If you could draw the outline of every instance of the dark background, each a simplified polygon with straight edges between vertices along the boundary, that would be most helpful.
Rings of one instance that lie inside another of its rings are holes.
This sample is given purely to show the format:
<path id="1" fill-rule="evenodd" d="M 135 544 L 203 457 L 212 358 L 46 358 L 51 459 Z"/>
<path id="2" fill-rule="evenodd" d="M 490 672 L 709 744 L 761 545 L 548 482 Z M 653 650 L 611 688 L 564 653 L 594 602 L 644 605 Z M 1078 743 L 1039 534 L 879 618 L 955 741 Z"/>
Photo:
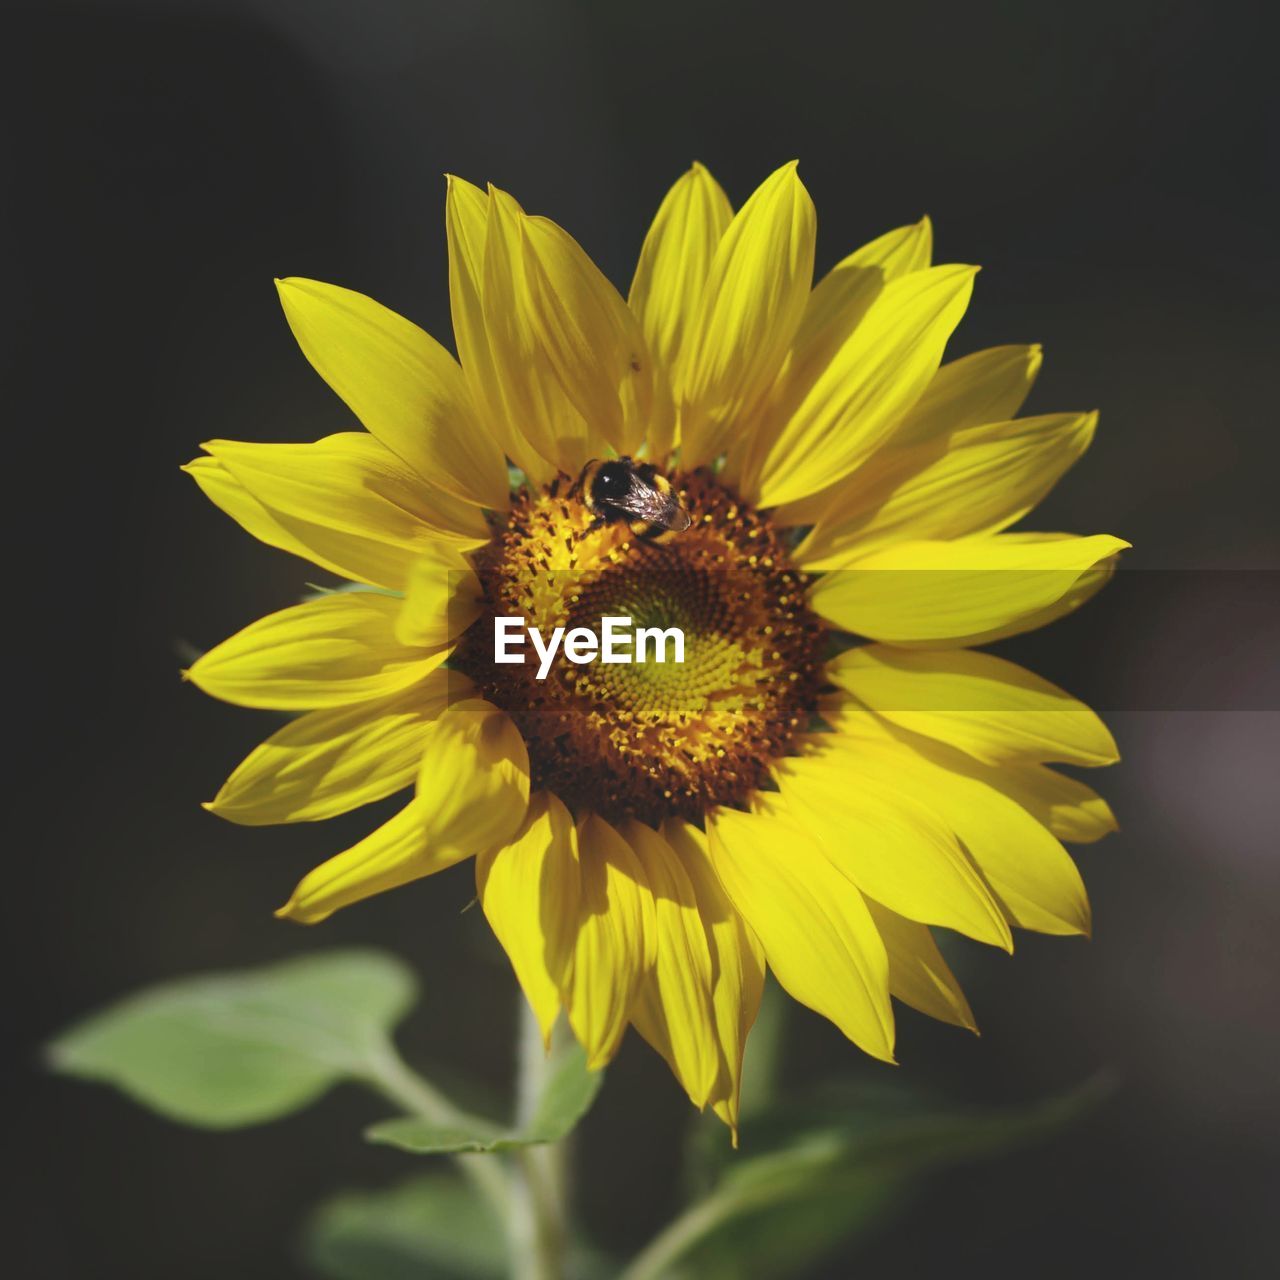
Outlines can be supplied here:
<path id="1" fill-rule="evenodd" d="M 6 878 L 11 1085 L 5 1127 L 20 1140 L 17 1252 L 21 1277 L 298 1276 L 291 1239 L 306 1208 L 337 1185 L 380 1186 L 406 1171 L 406 1158 L 362 1145 L 357 1130 L 386 1107 L 343 1089 L 301 1118 L 229 1135 L 172 1127 L 110 1092 L 44 1076 L 36 1046 L 71 1019 L 138 985 L 200 968 L 238 966 L 352 940 L 393 946 L 423 973 L 428 998 L 403 1042 L 444 1075 L 507 1090 L 515 986 L 479 912 L 459 913 L 473 892 L 466 867 L 353 909 L 312 932 L 270 918 L 300 873 L 368 828 L 368 814 L 317 826 L 252 830 L 220 823 L 197 806 L 269 727 L 269 716 L 218 705 L 177 680 L 181 645 L 204 646 L 294 597 L 313 572 L 240 533 L 177 470 L 204 438 L 309 439 L 346 426 L 345 412 L 296 352 L 273 295 L 272 276 L 304 273 L 369 292 L 449 340 L 442 173 L 496 182 L 569 228 L 624 290 L 646 224 L 666 188 L 694 157 L 707 163 L 737 203 L 777 164 L 796 155 L 820 213 L 819 271 L 879 231 L 931 213 L 941 258 L 985 264 L 953 354 L 998 342 L 1041 340 L 1048 355 L 1031 411 L 1102 407 L 1099 440 L 1034 521 L 1036 527 L 1119 533 L 1135 542 L 1124 574 L 1081 615 L 1006 649 L 1107 712 L 1127 758 L 1102 780 L 1124 830 L 1080 854 L 1097 917 L 1092 943 L 1023 937 L 1015 961 L 965 945 L 957 960 L 985 1034 L 977 1040 L 903 1012 L 898 1079 L 971 1101 L 1033 1099 L 1114 1067 L 1122 1088 L 1096 1115 L 1053 1145 L 934 1180 L 912 1214 L 824 1274 L 1066 1275 L 1110 1263 L 1165 1276 L 1273 1274 L 1280 1070 L 1275 979 L 1280 953 L 1275 845 L 1277 473 L 1274 51 L 1260 6 L 1178 3 L 1036 4 L 450 3 L 429 0 L 172 0 L 168 3 L 42 4 L 6 18 L 5 125 L 7 456 L 10 752 Z M 661 1063 L 632 1037 L 583 1131 L 580 1209 L 606 1245 L 634 1248 L 676 1208 L 675 1159 L 688 1110 Z M 791 1084 L 878 1070 L 805 1010 L 791 1009 L 784 1070 Z"/>

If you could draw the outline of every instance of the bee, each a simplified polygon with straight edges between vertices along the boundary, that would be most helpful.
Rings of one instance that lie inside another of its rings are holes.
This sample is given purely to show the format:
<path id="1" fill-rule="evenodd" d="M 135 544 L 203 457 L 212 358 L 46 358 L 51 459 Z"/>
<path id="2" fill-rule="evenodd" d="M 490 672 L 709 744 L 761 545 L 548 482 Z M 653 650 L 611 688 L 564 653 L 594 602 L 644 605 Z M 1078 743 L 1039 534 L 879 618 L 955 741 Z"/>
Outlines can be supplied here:
<path id="1" fill-rule="evenodd" d="M 618 521 L 625 521 L 637 538 L 652 542 L 664 541 L 690 527 L 691 517 L 680 501 L 669 481 L 651 463 L 638 463 L 626 456 L 606 461 L 593 459 L 585 465 L 571 491 L 579 495 L 594 516 L 590 529 Z"/>

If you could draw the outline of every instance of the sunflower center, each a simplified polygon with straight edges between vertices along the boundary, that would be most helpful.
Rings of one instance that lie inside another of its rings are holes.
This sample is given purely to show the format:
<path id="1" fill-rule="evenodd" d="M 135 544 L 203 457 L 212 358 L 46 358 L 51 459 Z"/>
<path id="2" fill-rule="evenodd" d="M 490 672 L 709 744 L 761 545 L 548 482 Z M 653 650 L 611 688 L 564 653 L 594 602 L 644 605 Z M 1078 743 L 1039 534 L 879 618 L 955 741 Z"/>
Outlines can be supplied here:
<path id="1" fill-rule="evenodd" d="M 592 528 L 593 514 L 563 478 L 541 492 L 517 494 L 506 521 L 473 560 L 485 593 L 485 610 L 456 650 L 455 663 L 516 722 L 528 746 L 534 786 L 552 789 L 572 808 L 593 810 L 612 820 L 632 816 L 654 823 L 673 814 L 698 819 L 711 805 L 739 805 L 765 781 L 769 761 L 785 752 L 796 733 L 805 730 L 816 708 L 824 640 L 822 625 L 805 605 L 806 576 L 789 564 L 785 548 L 766 520 L 701 471 L 670 477 L 693 521 L 689 528 L 660 543 L 638 537 L 621 521 Z M 683 661 L 675 661 L 674 646 L 651 643 L 646 658 L 625 663 L 555 661 L 540 680 L 538 663 L 497 664 L 494 660 L 494 618 L 520 616 L 544 636 L 581 626 L 600 634 L 604 617 L 630 617 L 633 628 L 679 629 L 684 638 Z"/>

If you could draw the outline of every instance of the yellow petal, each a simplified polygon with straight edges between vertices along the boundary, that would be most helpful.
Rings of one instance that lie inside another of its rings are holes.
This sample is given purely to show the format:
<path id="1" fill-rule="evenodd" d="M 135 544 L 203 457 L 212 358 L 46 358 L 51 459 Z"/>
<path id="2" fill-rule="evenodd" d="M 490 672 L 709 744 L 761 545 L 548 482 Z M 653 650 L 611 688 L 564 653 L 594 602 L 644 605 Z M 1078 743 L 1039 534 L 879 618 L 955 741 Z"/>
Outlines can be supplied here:
<path id="1" fill-rule="evenodd" d="M 730 223 L 717 246 L 703 290 L 694 324 L 686 335 L 688 346 L 681 396 L 682 464 L 689 468 L 712 460 L 722 449 L 744 413 L 768 390 L 781 366 L 804 311 L 812 281 L 816 217 L 811 200 L 791 162 L 764 181 Z"/>
<path id="2" fill-rule="evenodd" d="M 813 288 L 797 331 L 785 375 L 789 384 L 804 394 L 850 336 L 886 283 L 929 267 L 932 250 L 932 225 L 927 217 L 916 224 L 895 229 L 856 250 L 840 262 Z"/>
<path id="3" fill-rule="evenodd" d="M 895 447 L 906 447 L 974 426 L 1013 419 L 1020 409 L 1036 380 L 1043 363 L 1043 352 L 1039 344 L 1001 346 L 982 350 L 943 365 L 893 433 Z"/>
<path id="4" fill-rule="evenodd" d="M 460 673 L 437 668 L 418 684 L 384 698 L 301 715 L 262 743 L 236 768 L 207 808 L 219 816 L 246 826 L 323 820 L 383 798 L 409 785 L 416 775 L 430 724 L 450 702 L 467 697 L 472 683 Z"/>
<path id="5" fill-rule="evenodd" d="M 952 824 L 1015 926 L 1048 934 L 1089 934 L 1090 928 L 1089 901 L 1078 870 L 1060 842 L 1026 810 L 997 789 L 948 769 L 936 768 L 923 775 L 934 789 L 935 803 Z"/>
<path id="6" fill-rule="evenodd" d="M 927 793 L 914 792 L 898 780 L 871 744 L 850 741 L 837 734 L 813 735 L 811 754 L 779 761 L 773 770 L 790 815 L 814 837 L 833 864 L 864 893 L 912 920 L 951 928 L 977 940 L 1011 950 L 1012 940 L 1003 914 L 947 824 L 931 809 Z"/>
<path id="7" fill-rule="evenodd" d="M 884 720 L 851 695 L 840 690 L 820 698 L 820 714 L 825 721 L 839 732 L 903 742 L 951 770 L 974 778 L 1012 798 L 1059 839 L 1085 843 L 1094 842 L 1117 829 L 1117 822 L 1107 802 L 1091 788 L 1042 764 L 1006 758 L 995 764 L 986 764 L 968 753 Z M 833 681 L 842 678 L 829 668 Z"/>
<path id="8" fill-rule="evenodd" d="M 346 592 L 323 596 L 263 617 L 201 656 L 186 675 L 205 693 L 238 705 L 277 710 L 306 710 L 344 706 L 390 694 L 418 683 L 445 660 L 448 649 L 429 650 L 398 644 L 393 633 L 400 600 L 374 592 Z"/>
<path id="9" fill-rule="evenodd" d="M 576 830 L 568 811 L 555 795 L 543 791 L 532 796 L 524 825 L 507 843 L 481 853 L 476 860 L 477 895 L 492 929 L 505 950 L 548 1044 L 561 1004 L 561 990 L 566 984 L 578 927 L 579 905 L 579 873 Z"/>
<path id="10" fill-rule="evenodd" d="M 1091 844 L 1117 829 L 1118 825 L 1107 801 L 1086 784 L 1038 764 L 1006 764 L 996 768 L 976 767 L 975 774 L 983 781 L 1010 796 L 1061 840 Z"/>
<path id="11" fill-rule="evenodd" d="M 929 928 L 895 913 L 868 897 L 867 906 L 886 947 L 889 959 L 889 986 L 893 996 L 930 1017 L 975 1031 L 977 1026 L 969 1005 L 956 979 L 940 953 Z"/>
<path id="12" fill-rule="evenodd" d="M 405 589 L 405 597 L 395 628 L 396 639 L 402 644 L 433 647 L 445 644 L 466 629 L 479 615 L 482 589 L 474 572 L 453 546 L 438 544 L 412 563 Z"/>
<path id="13" fill-rule="evenodd" d="M 710 953 L 712 1009 L 718 1049 L 718 1074 L 709 1099 L 716 1114 L 732 1129 L 736 1144 L 743 1057 L 747 1038 L 759 1010 L 764 985 L 765 959 L 761 943 L 729 899 L 709 860 L 706 834 L 682 820 L 672 819 L 663 824 L 663 835 L 682 863 L 694 890 L 699 914 L 705 930 Z"/>
<path id="14" fill-rule="evenodd" d="M 417 795 L 403 810 L 354 847 L 332 858 L 305 876 L 278 915 L 302 923 L 317 923 L 344 906 L 433 873 L 509 839 L 520 828 L 529 803 L 529 773 L 527 752 L 519 733 L 504 713 L 482 700 L 469 700 L 452 705 L 434 721 L 428 736 L 419 772 Z"/>
<path id="15" fill-rule="evenodd" d="M 338 532 L 276 516 L 254 497 L 212 456 L 200 456 L 181 468 L 194 479 L 206 497 L 254 537 L 265 544 L 304 558 L 333 574 L 359 581 L 364 580 L 354 566 L 369 568 L 368 547 L 363 541 Z M 379 557 L 375 569 L 385 569 L 384 557 Z"/>
<path id="16" fill-rule="evenodd" d="M 760 941 L 770 967 L 782 985 L 796 1000 L 826 1017 L 865 1052 L 880 1059 L 893 1062 L 893 1018 L 888 989 L 887 954 L 860 892 L 834 865 L 801 827 L 776 814 L 718 810 L 708 818 L 709 854 L 719 880 Z"/>
<path id="17" fill-rule="evenodd" d="M 304 541 L 312 540 L 309 531 L 317 527 L 329 532 L 321 551 L 356 579 L 398 591 L 403 588 L 411 561 L 438 540 L 453 541 L 463 548 L 475 547 L 488 540 L 489 530 L 480 509 L 437 492 L 429 492 L 417 475 L 371 435 L 353 432 L 334 435 L 309 444 L 264 444 L 217 440 L 203 446 L 277 522 Z"/>
<path id="18" fill-rule="evenodd" d="M 403 540 L 384 541 L 380 532 L 366 525 L 361 533 L 358 521 L 343 521 L 347 528 L 336 528 L 291 516 L 258 500 L 216 457 L 198 457 L 182 468 L 192 476 L 209 499 L 260 541 L 301 557 L 338 576 L 396 591 L 402 590 L 409 558 Z M 480 538 L 460 539 L 424 528 L 413 534 L 418 551 L 440 538 L 446 538 L 460 548 L 479 545 Z M 302 444 L 298 446 L 265 446 L 303 451 L 294 456 L 304 477 L 324 453 Z M 337 492 L 358 478 L 331 474 L 328 480 Z"/>
<path id="19" fill-rule="evenodd" d="M 702 165 L 696 163 L 675 184 L 664 199 L 644 240 L 627 302 L 639 321 L 652 355 L 668 372 L 671 386 L 679 392 L 688 355 L 688 339 L 716 249 L 733 216 L 731 205 L 718 183 Z M 659 440 L 651 455 L 660 459 L 672 442 Z"/>
<path id="20" fill-rule="evenodd" d="M 544 352 L 570 401 L 621 455 L 638 451 L 648 427 L 661 423 L 660 435 L 669 439 L 674 412 L 665 380 L 659 377 L 637 321 L 616 290 L 577 243 L 563 229 L 548 219 L 525 217 L 521 224 L 524 235 L 525 269 L 532 296 L 531 324 L 534 340 Z"/>
<path id="21" fill-rule="evenodd" d="M 587 814 L 578 825 L 580 888 L 578 926 L 566 1005 L 570 1025 L 587 1052 L 589 1069 L 607 1066 L 621 1041 L 637 991 L 656 958 L 653 899 L 639 861 L 630 846 L 614 828 L 596 815 Z"/>
<path id="22" fill-rule="evenodd" d="M 455 845 L 459 859 L 506 841 L 522 823 L 529 799 L 529 765 L 527 751 L 519 730 L 504 712 L 479 698 L 453 703 L 437 721 L 437 729 L 430 735 L 418 774 L 416 800 L 431 810 L 430 831 L 437 859 Z"/>
<path id="23" fill-rule="evenodd" d="M 463 370 L 477 410 L 503 451 L 538 485 L 553 477 L 555 468 L 537 453 L 507 414 L 484 318 L 483 289 L 485 254 L 490 203 L 488 193 L 451 174 L 447 179 L 446 217 L 449 257 L 450 300 L 455 342 Z"/>
<path id="24" fill-rule="evenodd" d="M 363 294 L 315 281 L 291 277 L 276 282 L 288 322 L 306 358 L 371 433 L 433 487 L 442 489 L 459 500 L 498 510 L 506 510 L 510 488 L 502 452 L 477 419 L 463 373 L 451 355 L 422 329 Z"/>
<path id="25" fill-rule="evenodd" d="M 663 836 L 637 821 L 629 821 L 621 830 L 642 866 L 653 898 L 656 951 L 655 967 L 641 985 L 631 1017 L 639 1032 L 666 1059 L 695 1106 L 701 1109 L 709 1100 L 719 1075 L 720 1061 L 712 1007 L 712 960 L 694 886 L 678 855 Z"/>
<path id="26" fill-rule="evenodd" d="M 946 342 L 968 306 L 975 268 L 963 266 L 940 266 L 909 274 L 887 284 L 771 443 L 759 469 L 758 483 L 751 488 L 760 506 L 770 507 L 792 502 L 818 492 L 850 474 L 882 444 L 937 371 Z"/>
<path id="27" fill-rule="evenodd" d="M 916 733 L 948 743 L 987 763 L 1056 761 L 1088 766 L 1105 766 L 1119 759 L 1115 741 L 1096 713 L 1058 687 L 1011 662 L 992 655 L 965 650 L 907 651 L 872 645 L 846 651 L 828 665 L 829 678 L 884 718 Z"/>
<path id="28" fill-rule="evenodd" d="M 851 253 L 829 272 L 811 293 L 791 348 L 776 380 L 758 411 L 747 416 L 756 420 L 730 442 L 725 476 L 743 492 L 753 493 L 762 457 L 845 341 L 859 324 L 888 281 L 928 267 L 932 250 L 932 229 L 928 217 L 918 224 L 893 230 Z"/>
<path id="29" fill-rule="evenodd" d="M 494 375 L 508 422 L 514 423 L 542 461 L 539 470 L 551 476 L 558 469 L 575 476 L 588 459 L 603 452 L 604 438 L 587 423 L 566 393 L 536 330 L 533 286 L 526 267 L 523 224 L 525 216 L 517 202 L 504 192 L 490 188 L 483 272 L 483 311 Z"/>
<path id="30" fill-rule="evenodd" d="M 882 455 L 892 450 L 905 450 L 918 446 L 940 447 L 953 433 L 975 426 L 1013 419 L 1033 385 L 1043 361 L 1040 346 L 1007 346 L 984 350 L 943 365 L 934 376 L 915 405 L 896 423 L 882 451 L 848 476 L 814 494 L 780 507 L 774 517 L 780 524 L 809 525 L 839 521 L 850 502 L 856 502 L 864 484 L 880 475 Z"/>
<path id="31" fill-rule="evenodd" d="M 917 751 L 954 772 L 973 778 L 1002 793 L 1018 804 L 1060 840 L 1091 844 L 1117 829 L 1118 824 L 1107 802 L 1094 790 L 1076 779 L 1061 774 L 1041 764 L 1007 760 L 993 765 L 985 764 L 964 752 L 946 747 L 939 740 L 899 731 Z"/>
<path id="32" fill-rule="evenodd" d="M 310 443 L 280 444 L 217 440 L 201 445 L 271 511 L 390 544 L 412 546 L 424 536 L 449 539 L 471 546 L 488 539 L 489 528 L 481 511 L 471 503 L 461 501 L 427 483 L 375 437 L 365 432 L 341 432 Z"/>
<path id="33" fill-rule="evenodd" d="M 870 639 L 912 647 L 946 647 L 979 644 L 1035 628 L 1074 609 L 1103 584 L 1109 563 L 1130 544 L 1112 536 L 1021 535 L 1005 534 L 952 541 L 913 541 L 890 545 L 857 560 L 855 566 L 828 571 L 811 590 L 812 609 L 838 627 Z"/>
<path id="34" fill-rule="evenodd" d="M 795 560 L 806 569 L 817 570 L 839 565 L 897 539 L 946 539 L 996 533 L 1008 527 L 1036 506 L 1064 473 L 1087 449 L 1096 429 L 1096 413 L 1048 415 L 969 427 L 929 443 L 899 449 L 892 440 L 849 480 L 843 504 L 829 516 L 824 516 L 798 549 Z"/>
<path id="35" fill-rule="evenodd" d="M 1078 871 L 1062 844 L 1025 808 L 1001 790 L 980 780 L 967 757 L 953 749 L 912 734 L 909 741 L 896 740 L 871 717 L 854 714 L 838 719 L 839 732 L 876 750 L 895 771 L 902 784 L 918 787 L 959 838 L 977 866 L 1012 925 L 1049 934 L 1088 933 L 1090 917 L 1087 896 Z"/>

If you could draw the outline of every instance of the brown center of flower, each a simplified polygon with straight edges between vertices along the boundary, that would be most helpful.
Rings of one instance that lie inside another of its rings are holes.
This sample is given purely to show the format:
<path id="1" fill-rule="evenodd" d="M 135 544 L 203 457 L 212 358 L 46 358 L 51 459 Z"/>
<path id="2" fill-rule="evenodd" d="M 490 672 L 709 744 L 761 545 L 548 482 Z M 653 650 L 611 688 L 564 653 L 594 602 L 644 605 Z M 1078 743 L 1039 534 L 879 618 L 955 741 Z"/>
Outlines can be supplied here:
<path id="1" fill-rule="evenodd" d="M 563 477 L 541 493 L 520 492 L 492 541 L 473 558 L 485 595 L 484 611 L 459 644 L 454 661 L 517 724 L 528 746 L 533 786 L 552 789 L 574 810 L 592 810 L 614 820 L 633 815 L 653 824 L 672 814 L 698 819 L 711 805 L 739 805 L 765 781 L 770 760 L 782 755 L 816 710 L 824 646 L 824 629 L 805 604 L 806 576 L 789 564 L 785 548 L 767 521 L 702 470 L 670 477 L 693 521 L 689 528 L 660 543 L 639 538 L 621 521 L 592 529 L 592 513 Z M 559 654 L 542 680 L 536 654 L 529 652 L 523 665 L 494 663 L 494 618 L 519 615 L 548 638 L 555 627 L 584 627 L 599 634 L 603 617 L 629 617 L 635 628 L 678 628 L 684 634 L 684 661 L 676 662 L 671 644 L 660 663 L 653 643 L 644 662 L 575 664 Z"/>

